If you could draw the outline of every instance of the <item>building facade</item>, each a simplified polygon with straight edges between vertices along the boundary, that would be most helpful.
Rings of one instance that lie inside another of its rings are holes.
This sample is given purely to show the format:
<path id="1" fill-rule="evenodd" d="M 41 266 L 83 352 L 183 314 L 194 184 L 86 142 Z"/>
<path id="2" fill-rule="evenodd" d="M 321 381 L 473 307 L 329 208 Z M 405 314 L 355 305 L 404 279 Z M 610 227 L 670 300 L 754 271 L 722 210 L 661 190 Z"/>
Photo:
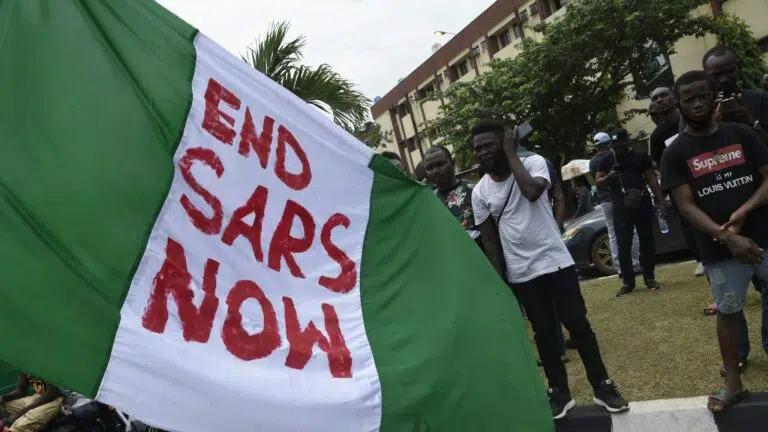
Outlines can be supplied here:
<path id="1" fill-rule="evenodd" d="M 371 108 L 372 116 L 384 131 L 392 131 L 392 142 L 386 148 L 400 155 L 408 171 L 412 172 L 422 159 L 426 149 L 441 142 L 439 131 L 429 134 L 424 125 L 438 116 L 443 100 L 428 100 L 438 90 L 446 90 L 455 83 L 469 81 L 489 69 L 488 64 L 494 58 L 513 58 L 520 52 L 522 39 L 526 37 L 538 38 L 542 36 L 529 29 L 542 20 L 556 19 L 564 13 L 569 0 L 497 0 L 377 101 Z M 768 21 L 764 18 L 768 0 L 711 0 L 710 4 L 699 8 L 693 13 L 715 15 L 725 12 L 738 16 L 748 24 L 767 52 L 768 50 Z M 716 43 L 714 37 L 709 36 L 702 38 L 685 38 L 677 43 L 677 54 L 659 60 L 660 66 L 675 76 L 692 69 L 700 69 L 702 55 Z M 650 133 L 655 127 L 647 116 L 637 116 L 624 125 L 632 134 Z M 624 112 L 636 108 L 647 108 L 649 100 L 638 99 L 633 96 L 627 98 L 616 108 L 621 119 Z"/>

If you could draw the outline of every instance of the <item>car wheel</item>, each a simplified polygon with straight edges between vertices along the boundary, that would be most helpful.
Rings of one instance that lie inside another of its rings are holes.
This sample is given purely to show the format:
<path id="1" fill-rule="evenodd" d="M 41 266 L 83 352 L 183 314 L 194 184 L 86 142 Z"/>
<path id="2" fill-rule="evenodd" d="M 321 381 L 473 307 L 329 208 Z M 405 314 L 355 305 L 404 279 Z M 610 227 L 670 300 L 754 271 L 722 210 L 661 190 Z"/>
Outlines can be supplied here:
<path id="1" fill-rule="evenodd" d="M 610 275 L 615 274 L 610 247 L 609 237 L 607 233 L 603 233 L 594 240 L 590 249 L 590 258 L 596 269 L 601 273 L 605 275 Z"/>

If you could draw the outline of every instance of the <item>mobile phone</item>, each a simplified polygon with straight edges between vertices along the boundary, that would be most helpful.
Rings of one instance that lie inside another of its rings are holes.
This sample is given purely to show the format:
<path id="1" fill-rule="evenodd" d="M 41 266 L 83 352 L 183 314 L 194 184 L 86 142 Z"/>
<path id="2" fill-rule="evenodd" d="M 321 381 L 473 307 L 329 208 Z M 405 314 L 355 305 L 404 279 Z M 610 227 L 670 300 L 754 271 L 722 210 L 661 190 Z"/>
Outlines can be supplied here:
<path id="1" fill-rule="evenodd" d="M 526 139 L 531 135 L 533 131 L 532 127 L 528 121 L 527 121 L 517 126 L 517 138 L 518 142 L 522 141 Z"/>

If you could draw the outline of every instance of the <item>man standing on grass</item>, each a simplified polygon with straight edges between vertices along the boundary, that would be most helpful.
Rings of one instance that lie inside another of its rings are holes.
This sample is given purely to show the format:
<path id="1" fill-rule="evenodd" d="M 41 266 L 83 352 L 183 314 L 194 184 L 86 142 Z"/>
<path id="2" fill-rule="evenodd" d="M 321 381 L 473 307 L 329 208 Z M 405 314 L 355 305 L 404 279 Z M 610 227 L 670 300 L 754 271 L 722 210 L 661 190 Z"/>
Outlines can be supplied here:
<path id="1" fill-rule="evenodd" d="M 629 137 L 625 130 L 619 129 L 612 134 L 611 153 L 600 161 L 596 178 L 597 187 L 610 187 L 613 209 L 613 221 L 619 249 L 619 260 L 623 283 L 616 297 L 631 293 L 635 288 L 635 276 L 631 263 L 631 252 L 633 232 L 637 230 L 640 245 L 640 263 L 642 267 L 645 285 L 652 291 L 661 290 L 661 286 L 655 279 L 655 265 L 654 210 L 646 186 L 650 186 L 660 208 L 665 212 L 664 201 L 649 155 L 632 150 L 629 145 Z"/>
<path id="2" fill-rule="evenodd" d="M 697 239 L 711 289 L 718 308 L 718 338 L 725 369 L 726 386 L 710 397 L 708 407 L 714 413 L 725 412 L 746 395 L 738 369 L 742 313 L 750 279 L 755 275 L 764 282 L 768 279 L 768 262 L 764 248 L 768 246 L 768 205 L 768 182 L 763 180 L 768 176 L 768 148 L 750 127 L 734 123 L 717 123 L 712 119 L 715 108 L 716 89 L 712 79 L 704 71 L 691 71 L 681 76 L 674 85 L 680 111 L 686 123 L 683 133 L 665 150 L 662 162 L 662 177 L 665 189 L 671 192 L 684 218 L 696 228 Z"/>
<path id="3" fill-rule="evenodd" d="M 661 164 L 662 154 L 669 144 L 671 144 L 678 135 L 680 130 L 680 115 L 677 105 L 677 101 L 671 88 L 665 87 L 660 87 L 653 90 L 651 94 L 651 106 L 649 110 L 655 113 L 655 122 L 657 126 L 650 136 L 650 149 L 651 157 L 657 168 L 660 168 Z M 695 239 L 694 232 L 690 225 L 681 219 L 681 227 L 687 246 L 698 263 L 695 272 L 695 276 L 704 276 L 704 270 L 703 266 Z"/>
<path id="4" fill-rule="evenodd" d="M 472 201 L 476 223 L 479 227 L 484 248 L 493 266 L 509 283 L 515 295 L 527 312 L 549 384 L 548 393 L 554 419 L 562 418 L 575 404 L 570 393 L 566 370 L 560 358 L 556 329 L 559 319 L 569 332 L 581 356 L 588 378 L 594 389 L 594 401 L 612 413 L 628 410 L 628 403 L 618 392 L 614 383 L 609 378 L 601 357 L 596 337 L 586 316 L 587 312 L 572 258 L 561 238 L 546 192 L 551 183 L 545 159 L 538 155 L 518 156 L 516 131 L 505 139 L 505 128 L 499 121 L 485 120 L 477 123 L 472 130 L 472 142 L 475 156 L 485 174 L 473 190 Z"/>
<path id="5" fill-rule="evenodd" d="M 618 247 L 613 220 L 613 207 L 609 184 L 602 187 L 597 186 L 597 203 L 600 204 L 607 230 L 611 255 L 614 268 L 621 279 L 621 268 L 619 260 Z M 609 133 L 601 132 L 594 136 L 594 145 L 598 152 L 590 161 L 589 166 L 590 173 L 595 179 L 600 164 L 604 158 L 611 155 L 610 147 L 611 139 Z M 639 257 L 639 238 L 635 229 L 633 233 L 631 255 L 633 270 L 636 273 L 641 272 Z"/>

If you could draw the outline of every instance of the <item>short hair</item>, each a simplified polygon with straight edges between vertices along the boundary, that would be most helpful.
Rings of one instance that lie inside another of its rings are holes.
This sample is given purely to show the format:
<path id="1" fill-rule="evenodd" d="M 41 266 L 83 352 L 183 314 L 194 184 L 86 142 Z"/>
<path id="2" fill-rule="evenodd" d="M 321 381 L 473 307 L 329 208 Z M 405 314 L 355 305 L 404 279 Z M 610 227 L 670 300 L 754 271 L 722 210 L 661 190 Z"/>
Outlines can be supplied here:
<path id="1" fill-rule="evenodd" d="M 716 88 L 712 79 L 708 74 L 701 70 L 693 70 L 685 73 L 679 77 L 676 81 L 674 87 L 674 91 L 675 95 L 679 100 L 680 92 L 680 88 L 685 85 L 700 81 L 706 81 L 709 85 L 711 89 Z"/>
<path id="2" fill-rule="evenodd" d="M 490 119 L 479 120 L 472 128 L 471 131 L 471 138 L 481 134 L 490 132 L 494 133 L 499 136 L 499 139 L 503 141 L 505 134 L 505 125 L 499 121 Z"/>
<path id="3" fill-rule="evenodd" d="M 402 161 L 400 157 L 397 153 L 390 151 L 384 151 L 380 153 L 381 155 L 382 156 L 390 160 L 396 160 L 402 163 Z"/>
<path id="4" fill-rule="evenodd" d="M 706 63 L 709 58 L 714 56 L 716 57 L 720 57 L 729 53 L 733 54 L 736 59 L 737 63 L 739 58 L 736 50 L 730 46 L 724 45 L 719 45 L 712 48 L 705 53 L 702 60 L 702 67 L 706 69 Z"/>
<path id="5" fill-rule="evenodd" d="M 452 166 L 454 162 L 453 157 L 451 153 L 445 146 L 441 145 L 436 145 L 436 146 L 429 147 L 425 153 L 425 155 L 432 152 L 439 151 L 443 153 L 448 159 Z"/>

